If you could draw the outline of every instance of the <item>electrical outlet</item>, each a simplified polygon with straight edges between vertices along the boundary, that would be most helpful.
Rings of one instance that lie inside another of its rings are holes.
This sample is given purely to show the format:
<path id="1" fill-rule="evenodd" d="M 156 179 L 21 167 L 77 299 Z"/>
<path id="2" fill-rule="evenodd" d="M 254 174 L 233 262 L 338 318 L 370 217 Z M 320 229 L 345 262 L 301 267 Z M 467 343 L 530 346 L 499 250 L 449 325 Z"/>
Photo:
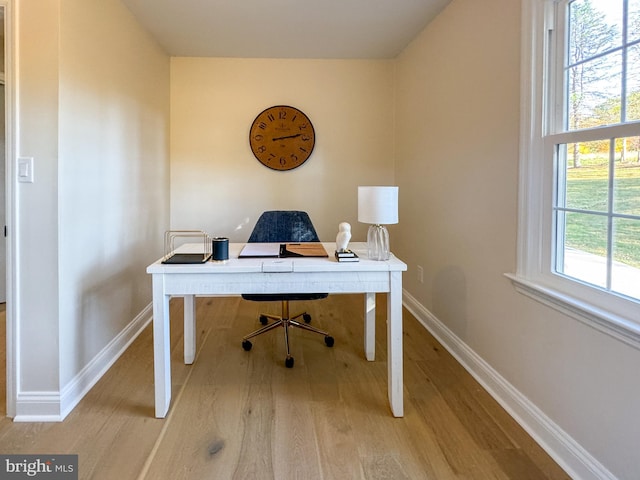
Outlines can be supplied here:
<path id="1" fill-rule="evenodd" d="M 419 282 L 419 283 L 423 283 L 424 280 L 423 275 L 423 267 L 419 265 L 417 267 L 417 278 Z"/>

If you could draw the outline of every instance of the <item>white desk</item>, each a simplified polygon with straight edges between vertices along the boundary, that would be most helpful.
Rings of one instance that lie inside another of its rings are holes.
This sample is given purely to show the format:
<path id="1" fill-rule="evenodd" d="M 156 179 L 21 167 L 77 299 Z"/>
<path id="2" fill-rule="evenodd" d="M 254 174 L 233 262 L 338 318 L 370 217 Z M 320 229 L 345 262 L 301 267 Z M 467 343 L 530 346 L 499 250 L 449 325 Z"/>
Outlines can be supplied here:
<path id="1" fill-rule="evenodd" d="M 332 294 L 345 293 L 365 293 L 364 309 L 365 327 L 364 349 L 367 360 L 373 361 L 375 357 L 375 294 L 380 291 L 387 294 L 388 395 L 392 413 L 397 417 L 403 417 L 402 283 L 402 272 L 407 270 L 406 264 L 393 256 L 387 261 L 368 260 L 366 253 L 366 243 L 352 243 L 348 246 L 360 256 L 360 262 L 337 262 L 333 256 L 336 243 L 324 243 L 330 258 L 237 258 L 244 244 L 230 244 L 228 261 L 189 265 L 175 265 L 163 264 L 158 260 L 147 268 L 147 273 L 152 274 L 153 293 L 154 376 L 155 388 L 155 416 L 163 419 L 168 411 L 171 399 L 170 335 L 169 302 L 170 296 L 184 296 L 184 362 L 191 365 L 195 357 L 196 340 L 195 335 L 195 296 L 200 295 L 236 295 L 244 293 L 304 293 L 327 292 Z"/>

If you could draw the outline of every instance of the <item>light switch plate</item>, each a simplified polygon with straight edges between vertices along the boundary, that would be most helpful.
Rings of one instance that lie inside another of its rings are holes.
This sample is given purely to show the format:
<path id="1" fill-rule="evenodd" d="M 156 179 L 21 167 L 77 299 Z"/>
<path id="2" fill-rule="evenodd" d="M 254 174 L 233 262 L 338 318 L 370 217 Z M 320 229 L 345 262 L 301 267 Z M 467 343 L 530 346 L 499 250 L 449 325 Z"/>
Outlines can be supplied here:
<path id="1" fill-rule="evenodd" d="M 24 183 L 34 183 L 34 161 L 33 157 L 19 157 L 18 160 L 18 181 Z"/>

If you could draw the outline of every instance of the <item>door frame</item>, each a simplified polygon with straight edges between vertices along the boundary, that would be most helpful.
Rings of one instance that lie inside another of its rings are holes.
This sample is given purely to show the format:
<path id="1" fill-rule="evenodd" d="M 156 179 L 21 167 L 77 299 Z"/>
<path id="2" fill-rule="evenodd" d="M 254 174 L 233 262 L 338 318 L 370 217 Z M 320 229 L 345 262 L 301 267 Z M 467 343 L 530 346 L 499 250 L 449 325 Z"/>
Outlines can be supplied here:
<path id="1" fill-rule="evenodd" d="M 5 173 L 6 245 L 6 377 L 6 408 L 7 416 L 13 418 L 16 414 L 17 392 L 17 382 L 19 369 L 18 354 L 19 347 L 18 338 L 19 327 L 16 297 L 17 275 L 18 241 L 16 218 L 17 214 L 15 158 L 17 132 L 16 87 L 16 37 L 15 4 L 14 0 L 0 0 L 0 7 L 4 9 L 4 32 L 5 42 L 4 46 L 5 66 Z"/>

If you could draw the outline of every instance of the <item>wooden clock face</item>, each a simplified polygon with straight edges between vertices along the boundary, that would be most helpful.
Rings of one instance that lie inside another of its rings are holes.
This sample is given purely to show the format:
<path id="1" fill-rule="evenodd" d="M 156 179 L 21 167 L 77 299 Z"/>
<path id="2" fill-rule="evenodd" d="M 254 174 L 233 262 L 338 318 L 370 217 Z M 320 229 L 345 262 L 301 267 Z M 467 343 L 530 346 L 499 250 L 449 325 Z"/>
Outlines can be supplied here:
<path id="1" fill-rule="evenodd" d="M 257 116 L 251 125 L 250 134 L 250 146 L 255 157 L 264 165 L 275 170 L 291 170 L 303 164 L 310 156 L 314 148 L 315 142 L 315 132 L 312 124 L 308 117 L 301 111 L 291 106 L 274 106 L 266 109 Z"/>

